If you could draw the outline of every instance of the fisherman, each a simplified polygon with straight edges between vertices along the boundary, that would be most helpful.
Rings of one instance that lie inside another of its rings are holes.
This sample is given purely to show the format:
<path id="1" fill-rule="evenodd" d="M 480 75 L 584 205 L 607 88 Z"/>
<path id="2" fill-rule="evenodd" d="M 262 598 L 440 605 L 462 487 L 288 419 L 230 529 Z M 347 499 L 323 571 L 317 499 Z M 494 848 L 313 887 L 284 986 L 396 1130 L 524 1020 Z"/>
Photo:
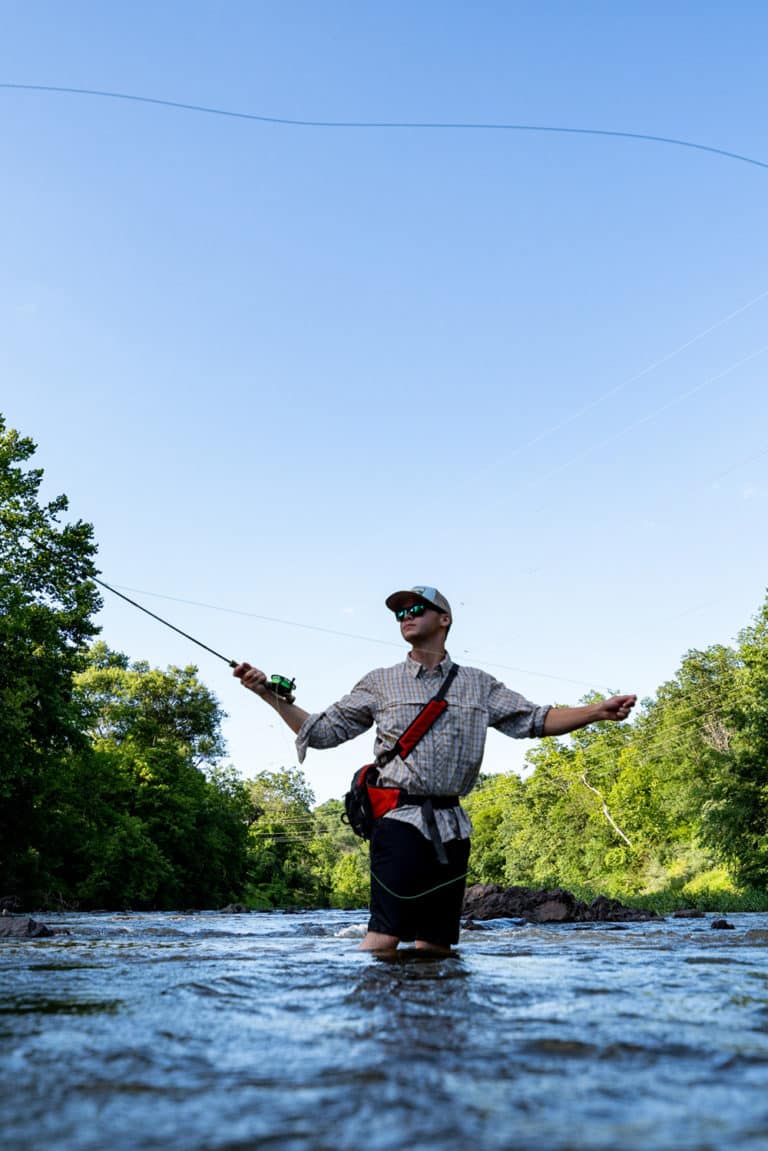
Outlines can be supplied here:
<path id="1" fill-rule="evenodd" d="M 449 601 L 434 587 L 423 585 L 392 593 L 385 602 L 399 624 L 402 637 L 411 649 L 404 662 L 367 673 L 349 694 L 320 713 L 311 714 L 269 689 L 266 673 L 243 662 L 233 672 L 245 686 L 270 704 L 297 735 L 298 761 L 302 763 L 308 748 L 332 748 L 376 725 L 375 754 L 383 759 L 416 717 L 446 682 L 446 707 L 410 752 L 381 763 L 378 783 L 383 787 L 405 789 L 404 802 L 375 821 L 371 839 L 371 882 L 370 921 L 360 949 L 384 952 L 395 950 L 400 941 L 414 941 L 417 949 L 449 954 L 458 937 L 470 845 L 471 823 L 458 798 L 469 793 L 478 778 L 488 726 L 516 739 L 562 735 L 599 721 L 626 720 L 636 701 L 636 695 L 623 695 L 580 707 L 554 707 L 532 703 L 482 670 L 454 665 L 444 645 L 453 620 Z"/>

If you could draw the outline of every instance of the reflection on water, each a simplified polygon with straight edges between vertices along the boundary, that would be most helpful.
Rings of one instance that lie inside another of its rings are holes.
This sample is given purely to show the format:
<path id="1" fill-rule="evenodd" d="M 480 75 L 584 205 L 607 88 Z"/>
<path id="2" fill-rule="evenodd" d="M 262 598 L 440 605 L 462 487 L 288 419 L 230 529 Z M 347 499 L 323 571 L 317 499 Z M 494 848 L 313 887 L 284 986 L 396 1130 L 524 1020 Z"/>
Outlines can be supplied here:
<path id="1" fill-rule="evenodd" d="M 0 1081 L 3 1085 L 3 1144 L 13 1151 L 238 1151 L 265 1146 L 296 1151 L 421 1148 L 565 1151 L 569 1149 L 731 1151 L 768 1146 L 768 916 L 731 916 L 735 931 L 714 931 L 706 919 L 623 925 L 526 926 L 504 920 L 465 935 L 455 957 L 432 957 L 405 950 L 386 961 L 356 950 L 362 913 L 314 912 L 301 914 L 79 915 L 45 917 L 72 934 L 41 940 L 0 943 Z"/>

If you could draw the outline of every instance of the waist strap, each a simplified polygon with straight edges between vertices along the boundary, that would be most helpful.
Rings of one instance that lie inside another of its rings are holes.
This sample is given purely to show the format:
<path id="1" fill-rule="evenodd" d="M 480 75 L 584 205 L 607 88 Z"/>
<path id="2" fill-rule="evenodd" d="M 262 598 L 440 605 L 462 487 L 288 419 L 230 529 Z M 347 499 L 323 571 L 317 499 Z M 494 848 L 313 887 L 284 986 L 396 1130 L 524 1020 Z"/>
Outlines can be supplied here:
<path id="1" fill-rule="evenodd" d="M 447 865 L 448 860 L 444 845 L 440 837 L 434 813 L 434 809 L 447 809 L 459 806 L 459 795 L 414 795 L 401 790 L 398 807 L 415 805 L 421 807 L 432 844 L 436 852 L 439 862 Z"/>
<path id="2" fill-rule="evenodd" d="M 395 808 L 410 806 L 418 806 L 422 809 L 429 836 L 441 864 L 448 864 L 447 854 L 439 834 L 434 814 L 434 809 L 447 809 L 459 806 L 459 795 L 410 794 L 402 787 L 378 786 L 378 772 L 377 765 L 369 765 L 364 771 L 369 773 L 365 781 L 373 820 L 379 819 Z"/>

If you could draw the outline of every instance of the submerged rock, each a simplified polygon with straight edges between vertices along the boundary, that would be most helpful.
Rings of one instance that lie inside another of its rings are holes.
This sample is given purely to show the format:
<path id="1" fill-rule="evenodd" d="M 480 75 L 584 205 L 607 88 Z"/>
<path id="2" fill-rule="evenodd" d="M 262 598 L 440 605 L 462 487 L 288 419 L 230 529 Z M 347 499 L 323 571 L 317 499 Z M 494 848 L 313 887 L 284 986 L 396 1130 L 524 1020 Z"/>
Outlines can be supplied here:
<path id="1" fill-rule="evenodd" d="M 734 925 L 725 919 L 723 918 L 717 918 L 712 921 L 710 925 L 712 929 L 727 930 L 735 930 Z"/>
<path id="2" fill-rule="evenodd" d="M 565 889 L 532 889 L 521 887 L 504 888 L 496 884 L 474 884 L 466 890 L 463 908 L 463 915 L 478 920 L 506 918 L 520 918 L 534 923 L 646 921 L 660 918 L 654 913 L 624 906 L 619 901 L 601 896 L 588 905 Z"/>

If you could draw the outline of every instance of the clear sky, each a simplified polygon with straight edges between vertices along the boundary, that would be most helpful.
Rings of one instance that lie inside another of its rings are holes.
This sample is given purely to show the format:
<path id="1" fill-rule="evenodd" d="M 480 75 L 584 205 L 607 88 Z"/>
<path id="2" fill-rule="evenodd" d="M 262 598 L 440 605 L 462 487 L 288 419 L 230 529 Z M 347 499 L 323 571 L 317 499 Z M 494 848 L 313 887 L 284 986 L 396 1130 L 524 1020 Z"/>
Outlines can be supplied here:
<path id="1" fill-rule="evenodd" d="M 538 702 L 575 703 L 590 687 L 653 694 L 689 648 L 731 641 L 765 597 L 768 495 L 768 169 L 673 144 L 599 136 L 447 129 L 310 128 L 260 123 L 140 103 L 0 88 L 0 411 L 36 443 L 48 494 L 68 493 L 72 515 L 94 523 L 103 579 L 144 593 L 145 604 L 226 654 L 297 678 L 299 703 L 313 711 L 339 697 L 369 668 L 401 658 L 397 627 L 382 605 L 389 591 L 421 582 L 437 585 L 455 605 L 451 655 L 487 669 Z M 4 0 L 0 8 L 0 82 L 99 89 L 284 118 L 333 121 L 507 122 L 675 137 L 768 161 L 765 64 L 768 12 L 763 2 L 360 2 L 49 2 Z M 195 663 L 225 708 L 230 757 L 244 774 L 295 764 L 291 734 L 214 659 L 107 594 L 99 621 L 109 645 L 158 665 Z M 370 757 L 370 735 L 339 751 L 310 754 L 304 769 L 319 801 L 344 792 L 351 771 Z M 518 768 L 525 748 L 491 732 L 485 767 Z"/>

